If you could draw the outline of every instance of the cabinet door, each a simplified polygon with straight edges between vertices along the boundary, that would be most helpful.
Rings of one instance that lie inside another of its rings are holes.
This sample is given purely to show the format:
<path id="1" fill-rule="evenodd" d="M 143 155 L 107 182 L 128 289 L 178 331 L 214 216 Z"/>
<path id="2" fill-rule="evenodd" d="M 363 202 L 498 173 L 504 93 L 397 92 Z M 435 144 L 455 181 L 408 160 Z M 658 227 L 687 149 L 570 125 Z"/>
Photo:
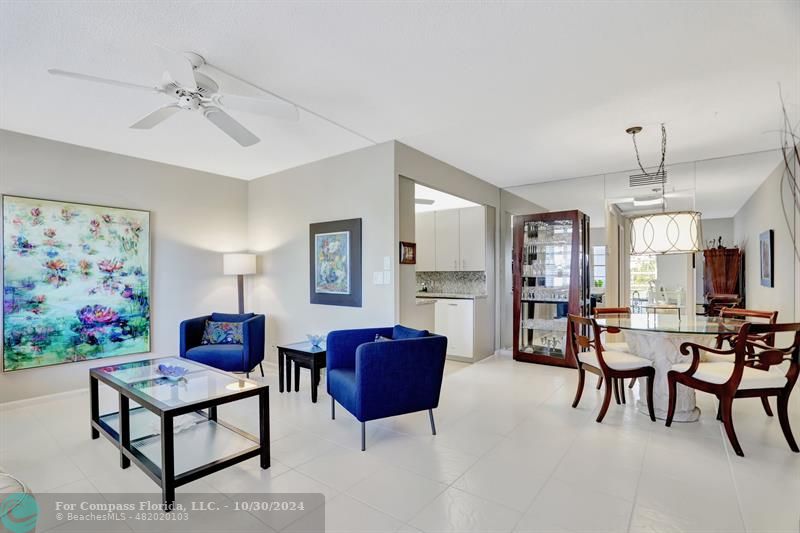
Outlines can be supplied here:
<path id="1" fill-rule="evenodd" d="M 448 338 L 447 354 L 469 358 L 473 357 L 474 317 L 473 306 L 474 302 L 470 300 L 441 299 L 435 303 L 435 332 Z"/>
<path id="2" fill-rule="evenodd" d="M 435 212 L 416 213 L 415 222 L 415 231 L 417 258 L 416 271 L 436 271 Z"/>
<path id="3" fill-rule="evenodd" d="M 486 267 L 485 251 L 486 245 L 486 221 L 485 208 L 482 206 L 463 208 L 459 210 L 460 221 L 459 224 L 460 258 L 459 266 L 460 270 L 471 271 L 484 271 Z"/>
<path id="4" fill-rule="evenodd" d="M 435 262 L 437 271 L 455 271 L 460 270 L 459 235 L 459 209 L 435 211 L 436 260 Z"/>

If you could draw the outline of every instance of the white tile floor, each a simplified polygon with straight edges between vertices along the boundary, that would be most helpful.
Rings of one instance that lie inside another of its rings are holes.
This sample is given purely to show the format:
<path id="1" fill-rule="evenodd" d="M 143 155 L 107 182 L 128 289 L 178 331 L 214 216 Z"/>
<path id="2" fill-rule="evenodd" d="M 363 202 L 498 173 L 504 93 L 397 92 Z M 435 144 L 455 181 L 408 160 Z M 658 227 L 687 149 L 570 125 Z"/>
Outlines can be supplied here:
<path id="1" fill-rule="evenodd" d="M 593 422 L 600 397 L 591 379 L 578 409 L 570 408 L 576 382 L 575 371 L 514 362 L 506 357 L 493 357 L 473 366 L 448 362 L 441 403 L 435 412 L 439 436 L 430 436 L 426 412 L 368 423 L 367 452 L 360 452 L 359 424 L 339 406 L 336 421 L 329 420 L 330 403 L 322 382 L 319 404 L 309 402 L 308 373 L 304 371 L 300 394 L 278 394 L 276 372 L 269 371 L 266 380 L 271 386 L 272 468 L 263 472 L 254 459 L 200 480 L 177 491 L 237 493 L 242 492 L 321 492 L 328 498 L 325 512 L 327 531 L 388 531 L 661 532 L 747 531 L 760 533 L 800 531 L 800 454 L 791 453 L 783 438 L 777 419 L 765 417 L 758 400 L 739 400 L 734 403 L 736 427 L 747 457 L 735 457 L 714 415 L 714 399 L 700 393 L 701 421 L 665 428 L 662 422 L 652 423 L 635 409 L 632 391 L 626 406 L 612 405 L 603 424 Z M 0 409 L 0 466 L 26 481 L 36 491 L 156 492 L 158 488 L 135 467 L 119 470 L 117 452 L 105 439 L 89 440 L 87 392 L 33 404 Z M 256 403 L 248 401 L 220 408 L 220 417 L 257 433 Z M 800 439 L 800 392 L 791 400 L 790 417 Z M 304 518 L 292 524 L 272 523 L 275 530 L 302 530 Z M 116 399 L 107 389 L 101 397 L 110 410 Z"/>

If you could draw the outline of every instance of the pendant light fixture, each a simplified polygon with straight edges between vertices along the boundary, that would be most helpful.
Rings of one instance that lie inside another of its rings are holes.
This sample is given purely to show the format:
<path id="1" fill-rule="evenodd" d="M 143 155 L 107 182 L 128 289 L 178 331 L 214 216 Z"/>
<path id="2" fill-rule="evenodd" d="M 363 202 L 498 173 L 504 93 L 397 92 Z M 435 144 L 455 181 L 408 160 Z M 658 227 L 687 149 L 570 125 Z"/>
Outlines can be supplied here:
<path id="1" fill-rule="evenodd" d="M 642 174 L 636 176 L 638 180 L 661 184 L 661 193 L 660 202 L 663 212 L 629 217 L 629 229 L 631 246 L 630 255 L 676 254 L 700 252 L 702 239 L 701 224 L 701 213 L 694 211 L 679 211 L 667 212 L 664 191 L 666 179 L 665 165 L 667 136 L 665 125 L 661 123 L 662 143 L 661 161 L 655 172 L 648 173 L 642 165 L 635 136 L 643 130 L 639 125 L 628 128 L 625 132 L 632 136 L 637 162 Z"/>

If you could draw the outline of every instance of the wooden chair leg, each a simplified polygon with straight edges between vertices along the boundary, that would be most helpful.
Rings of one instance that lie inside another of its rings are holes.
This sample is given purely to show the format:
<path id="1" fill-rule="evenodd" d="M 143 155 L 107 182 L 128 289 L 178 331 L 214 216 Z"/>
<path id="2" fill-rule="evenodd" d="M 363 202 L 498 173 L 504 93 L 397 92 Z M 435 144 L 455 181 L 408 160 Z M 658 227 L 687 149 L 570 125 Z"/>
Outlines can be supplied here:
<path id="1" fill-rule="evenodd" d="M 613 385 L 613 391 L 616 403 L 621 406 L 621 401 L 619 391 L 619 386 L 618 379 L 614 378 L 609 378 L 609 381 L 611 381 Z"/>
<path id="2" fill-rule="evenodd" d="M 792 433 L 789 421 L 788 411 L 789 393 L 787 392 L 779 394 L 777 404 L 778 416 L 782 430 L 791 450 L 796 453 L 800 453 L 800 449 Z"/>
<path id="3" fill-rule="evenodd" d="M 295 363 L 294 368 L 295 373 L 294 378 L 294 380 L 295 392 L 299 392 L 300 386 L 300 369 L 301 367 Z"/>
<path id="4" fill-rule="evenodd" d="M 618 390 L 621 398 L 622 404 L 626 404 L 626 399 L 624 379 L 620 379 L 619 381 L 619 385 Z"/>
<path id="5" fill-rule="evenodd" d="M 597 381 L 596 388 L 598 390 L 600 390 L 602 386 L 603 382 L 603 377 L 601 376 L 599 376 Z"/>
<path id="6" fill-rule="evenodd" d="M 633 378 L 630 383 L 628 387 L 628 388 L 632 389 L 636 383 L 638 379 L 639 378 Z"/>
<path id="7" fill-rule="evenodd" d="M 716 418 L 717 421 L 722 421 L 722 409 L 721 400 L 718 396 L 718 408 Z"/>
<path id="8" fill-rule="evenodd" d="M 771 417 L 774 416 L 769 403 L 768 398 L 767 396 L 762 396 L 761 399 L 762 405 L 767 416 Z"/>
<path id="9" fill-rule="evenodd" d="M 578 386 L 574 400 L 572 404 L 572 408 L 576 408 L 581 398 L 584 386 L 585 380 L 585 370 L 582 368 L 578 368 L 579 374 Z"/>
<path id="10" fill-rule="evenodd" d="M 610 404 L 612 391 L 612 383 L 616 380 L 612 379 L 605 379 L 605 386 L 604 397 L 602 405 L 600 411 L 596 420 L 598 423 L 602 422 Z"/>
<path id="11" fill-rule="evenodd" d="M 674 378 L 671 374 L 671 370 L 668 374 L 668 411 L 666 421 L 665 423 L 666 427 L 670 427 L 672 423 L 674 415 L 676 404 L 676 394 L 677 384 Z"/>
<path id="12" fill-rule="evenodd" d="M 656 420 L 653 403 L 654 403 L 653 396 L 653 388 L 654 374 L 647 376 L 646 381 L 647 397 L 647 401 L 648 411 L 651 421 L 655 422 Z"/>
<path id="13" fill-rule="evenodd" d="M 727 435 L 734 450 L 737 455 L 743 457 L 744 455 L 734 429 L 732 417 L 732 411 L 733 397 L 721 397 L 721 401 L 720 403 L 721 407 L 722 421 Z"/>

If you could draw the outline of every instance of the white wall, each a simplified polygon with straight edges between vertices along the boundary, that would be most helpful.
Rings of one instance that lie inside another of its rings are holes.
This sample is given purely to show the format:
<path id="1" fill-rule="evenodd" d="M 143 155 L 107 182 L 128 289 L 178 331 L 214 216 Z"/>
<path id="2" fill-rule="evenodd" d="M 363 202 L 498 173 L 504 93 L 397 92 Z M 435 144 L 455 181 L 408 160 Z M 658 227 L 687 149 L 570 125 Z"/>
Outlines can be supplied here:
<path id="1" fill-rule="evenodd" d="M 734 235 L 736 243 L 745 251 L 745 274 L 746 306 L 751 309 L 764 310 L 779 310 L 779 322 L 789 322 L 795 320 L 795 261 L 792 239 L 781 208 L 781 192 L 787 198 L 791 225 L 795 223 L 791 203 L 791 193 L 788 189 L 781 191 L 780 182 L 783 168 L 780 164 L 744 205 L 734 217 Z M 759 247 L 759 234 L 770 229 L 774 230 L 774 288 L 760 286 Z"/>
<path id="2" fill-rule="evenodd" d="M 396 181 L 394 175 L 394 142 L 382 144 L 322 160 L 253 180 L 248 184 L 249 248 L 260 255 L 259 274 L 248 279 L 249 309 L 268 315 L 268 331 L 269 359 L 275 360 L 275 344 L 303 340 L 307 333 L 323 334 L 336 329 L 393 325 L 395 321 L 395 292 L 398 256 L 395 224 Z M 362 217 L 362 307 L 347 307 L 310 304 L 309 283 L 309 223 Z M 390 285 L 373 285 L 373 271 L 383 271 L 384 257 L 389 257 L 392 274 Z"/>
<path id="3" fill-rule="evenodd" d="M 192 170 L 108 153 L 0 130 L 0 193 L 114 206 L 151 211 L 151 238 L 152 354 L 161 356 L 178 354 L 178 325 L 181 320 L 213 311 L 236 311 L 235 280 L 222 276 L 222 252 L 243 250 L 247 245 L 247 182 Z M 0 373 L 0 403 L 86 387 L 88 383 L 88 369 L 99 364 L 97 360 Z M 118 363 L 144 357 L 135 355 L 104 360 Z"/>

